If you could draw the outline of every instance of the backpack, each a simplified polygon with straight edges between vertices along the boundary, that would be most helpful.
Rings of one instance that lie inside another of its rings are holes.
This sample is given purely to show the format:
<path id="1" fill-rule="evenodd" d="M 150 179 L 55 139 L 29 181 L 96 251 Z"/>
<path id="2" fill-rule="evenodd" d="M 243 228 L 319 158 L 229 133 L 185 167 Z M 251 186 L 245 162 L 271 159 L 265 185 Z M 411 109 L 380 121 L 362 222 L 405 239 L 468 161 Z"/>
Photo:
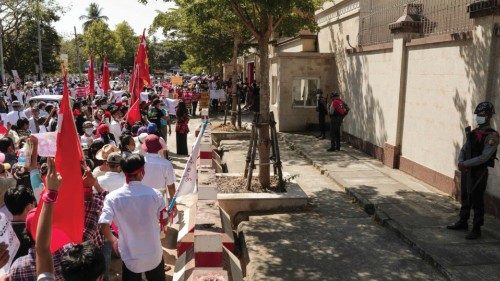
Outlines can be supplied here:
<path id="1" fill-rule="evenodd" d="M 328 114 L 332 116 L 340 117 L 345 118 L 348 114 L 350 112 L 350 108 L 342 99 L 343 106 L 346 111 L 347 112 L 343 115 L 340 115 L 334 108 L 331 102 L 328 106 Z"/>

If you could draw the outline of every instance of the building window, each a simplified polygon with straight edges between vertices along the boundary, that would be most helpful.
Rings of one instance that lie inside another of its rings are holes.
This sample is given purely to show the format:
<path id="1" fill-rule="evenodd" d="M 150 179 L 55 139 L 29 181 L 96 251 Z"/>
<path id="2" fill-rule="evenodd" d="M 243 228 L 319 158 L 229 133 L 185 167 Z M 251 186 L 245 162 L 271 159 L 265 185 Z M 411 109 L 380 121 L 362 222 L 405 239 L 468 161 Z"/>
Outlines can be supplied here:
<path id="1" fill-rule="evenodd" d="M 294 107 L 315 107 L 317 102 L 316 91 L 319 87 L 321 81 L 317 78 L 297 78 L 293 80 L 292 92 L 293 104 Z"/>
<path id="2" fill-rule="evenodd" d="M 272 76 L 272 81 L 271 98 L 271 104 L 275 105 L 277 102 L 278 89 L 278 85 L 277 76 Z"/>

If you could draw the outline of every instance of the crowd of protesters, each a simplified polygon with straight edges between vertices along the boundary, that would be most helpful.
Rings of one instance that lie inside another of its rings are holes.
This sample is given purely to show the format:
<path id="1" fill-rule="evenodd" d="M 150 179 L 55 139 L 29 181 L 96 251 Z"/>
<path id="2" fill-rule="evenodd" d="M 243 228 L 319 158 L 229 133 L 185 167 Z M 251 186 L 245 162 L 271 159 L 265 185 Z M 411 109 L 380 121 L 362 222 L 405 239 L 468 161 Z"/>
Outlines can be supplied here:
<path id="1" fill-rule="evenodd" d="M 6 246 L 0 243 L 0 269 L 8 256 L 14 256 L 8 275 L 1 276 L 6 280 L 108 280 L 112 255 L 122 261 L 122 280 L 141 280 L 143 272 L 148 280 L 165 280 L 165 271 L 160 238 L 162 223 L 162 214 L 176 190 L 176 178 L 167 145 L 175 131 L 176 139 L 176 157 L 188 156 L 187 140 L 190 118 L 199 114 L 198 102 L 202 91 L 208 90 L 216 83 L 216 79 L 200 79 L 186 82 L 184 86 L 173 86 L 168 82 L 156 82 L 150 87 L 145 87 L 140 95 L 140 121 L 129 125 L 126 116 L 132 104 L 126 81 L 116 81 L 107 94 L 96 85 L 94 93 L 84 92 L 84 84 L 69 79 L 68 87 L 72 97 L 72 111 L 84 158 L 81 162 L 81 174 L 75 176 L 83 179 L 85 207 L 83 243 L 65 245 L 54 252 L 50 252 L 53 209 L 57 199 L 61 178 L 57 173 L 53 157 L 40 157 L 38 149 L 39 134 L 59 132 L 59 100 L 47 98 L 41 95 L 61 95 L 63 90 L 62 81 L 56 80 L 52 83 L 10 83 L 2 88 L 0 96 L 0 211 L 8 219 L 20 243 L 17 253 L 9 253 Z M 36 211 L 39 215 L 37 226 L 34 219 Z"/>

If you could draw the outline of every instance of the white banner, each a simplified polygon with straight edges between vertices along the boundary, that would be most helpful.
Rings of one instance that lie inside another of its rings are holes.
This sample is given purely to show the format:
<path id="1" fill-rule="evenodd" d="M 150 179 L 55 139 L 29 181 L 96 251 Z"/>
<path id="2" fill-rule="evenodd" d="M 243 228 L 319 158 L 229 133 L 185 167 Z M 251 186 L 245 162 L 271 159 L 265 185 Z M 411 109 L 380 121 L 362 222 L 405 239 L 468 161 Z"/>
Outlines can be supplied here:
<path id="1" fill-rule="evenodd" d="M 0 276 L 8 273 L 13 259 L 17 252 L 20 246 L 20 242 L 17 237 L 11 225 L 6 216 L 2 213 L 0 213 L 0 242 L 5 244 L 8 246 L 7 249 L 9 252 L 9 259 L 7 263 L 4 267 L 0 268 Z"/>
<path id="2" fill-rule="evenodd" d="M 220 99 L 221 101 L 225 101 L 226 99 L 226 95 L 224 90 L 222 89 L 218 90 L 210 90 L 210 99 Z"/>
<path id="3" fill-rule="evenodd" d="M 57 132 L 49 132 L 45 133 L 33 134 L 38 140 L 38 155 L 42 157 L 55 157 L 56 152 L 57 148 Z M 60 118 L 62 121 L 62 116 Z"/>
<path id="4" fill-rule="evenodd" d="M 176 193 L 177 197 L 197 192 L 197 184 L 196 186 L 197 178 L 197 160 L 199 156 L 200 147 L 201 139 L 205 130 L 207 123 L 205 123 L 202 128 L 192 148 L 192 152 L 189 158 L 183 173 Z"/>

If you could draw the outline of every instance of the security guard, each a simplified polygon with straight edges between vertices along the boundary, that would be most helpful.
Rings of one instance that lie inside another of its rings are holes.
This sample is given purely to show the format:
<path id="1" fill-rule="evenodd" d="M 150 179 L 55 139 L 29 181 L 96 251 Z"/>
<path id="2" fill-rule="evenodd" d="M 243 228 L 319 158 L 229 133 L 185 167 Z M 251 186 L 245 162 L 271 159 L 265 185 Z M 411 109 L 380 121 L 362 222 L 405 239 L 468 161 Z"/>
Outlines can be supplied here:
<path id="1" fill-rule="evenodd" d="M 488 176 L 488 167 L 493 167 L 496 156 L 497 148 L 499 141 L 499 133 L 495 130 L 491 128 L 490 123 L 492 116 L 495 112 L 493 104 L 489 102 L 482 102 L 475 109 L 477 128 L 471 131 L 469 126 L 466 130 L 467 136 L 467 140 L 465 144 L 461 149 L 458 161 L 458 167 L 462 174 L 461 183 L 461 207 L 458 222 L 446 228 L 456 230 L 468 230 L 468 221 L 470 214 L 470 210 L 474 209 L 473 225 L 472 229 L 465 238 L 469 240 L 476 239 L 481 236 L 481 227 L 484 222 L 484 195 L 486 188 Z"/>

